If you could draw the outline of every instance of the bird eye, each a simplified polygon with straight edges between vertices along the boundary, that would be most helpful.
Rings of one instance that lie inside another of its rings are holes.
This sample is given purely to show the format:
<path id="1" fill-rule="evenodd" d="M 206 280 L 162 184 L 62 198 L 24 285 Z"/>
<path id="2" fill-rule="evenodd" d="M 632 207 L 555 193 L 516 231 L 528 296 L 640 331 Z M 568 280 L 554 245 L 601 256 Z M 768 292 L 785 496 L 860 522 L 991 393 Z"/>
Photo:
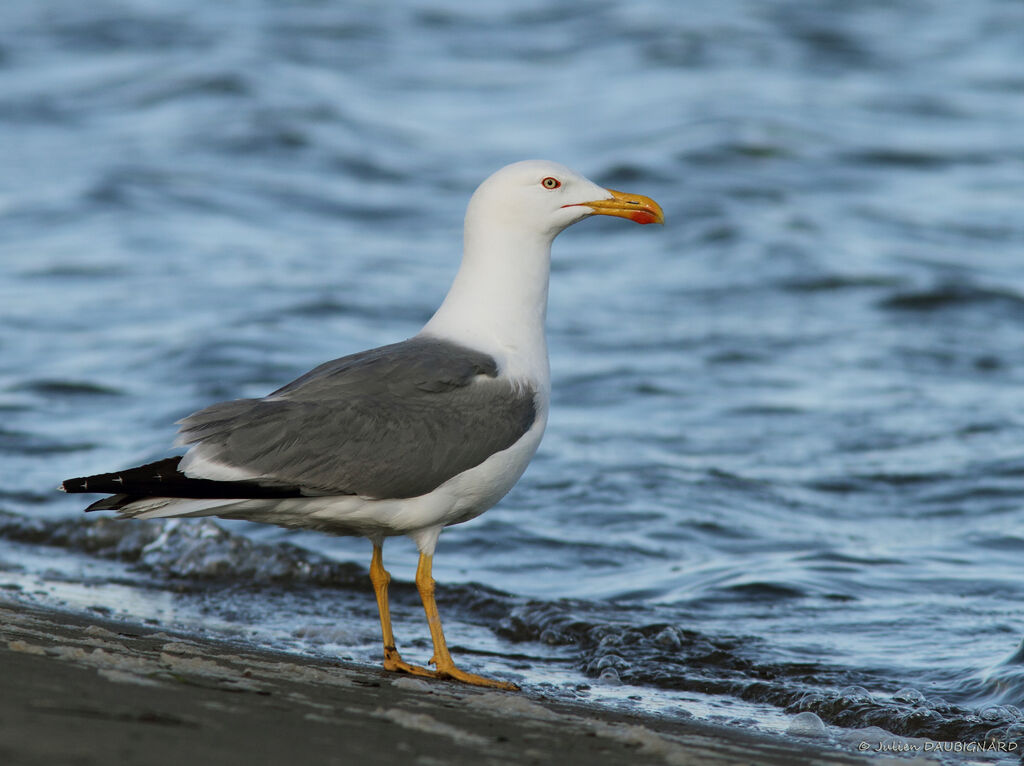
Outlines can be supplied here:
<path id="1" fill-rule="evenodd" d="M 553 177 L 545 177 L 541 182 L 544 188 L 551 190 L 559 188 L 561 186 L 561 182 L 557 179 Z"/>

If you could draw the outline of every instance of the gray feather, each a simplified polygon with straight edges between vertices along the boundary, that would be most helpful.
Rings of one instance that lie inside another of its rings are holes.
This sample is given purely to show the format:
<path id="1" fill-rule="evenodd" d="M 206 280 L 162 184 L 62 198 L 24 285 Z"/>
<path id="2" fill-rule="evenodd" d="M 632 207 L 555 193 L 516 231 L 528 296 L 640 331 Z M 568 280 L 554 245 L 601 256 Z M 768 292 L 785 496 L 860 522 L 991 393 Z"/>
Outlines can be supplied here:
<path id="1" fill-rule="evenodd" d="M 511 446 L 532 427 L 536 414 L 533 390 L 498 377 L 497 365 L 491 356 L 444 340 L 420 337 L 327 362 L 263 399 L 244 399 L 213 405 L 182 420 L 181 437 L 185 444 L 202 443 L 203 456 L 259 475 L 261 484 L 297 486 L 307 495 L 356 494 L 377 499 L 414 497 L 429 492 L 452 477 L 481 463 L 491 455 Z"/>

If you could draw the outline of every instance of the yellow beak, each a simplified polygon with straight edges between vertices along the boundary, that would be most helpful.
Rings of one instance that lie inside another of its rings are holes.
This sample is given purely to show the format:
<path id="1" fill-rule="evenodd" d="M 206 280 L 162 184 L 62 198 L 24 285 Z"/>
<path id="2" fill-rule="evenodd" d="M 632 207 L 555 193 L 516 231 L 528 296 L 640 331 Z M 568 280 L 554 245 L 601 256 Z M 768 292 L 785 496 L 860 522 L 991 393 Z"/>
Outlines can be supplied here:
<path id="1" fill-rule="evenodd" d="M 592 209 L 595 214 L 627 218 L 639 224 L 664 223 L 664 215 L 660 206 L 653 200 L 646 196 L 625 193 L 609 189 L 608 191 L 614 196 L 610 199 L 600 200 L 578 204 Z"/>

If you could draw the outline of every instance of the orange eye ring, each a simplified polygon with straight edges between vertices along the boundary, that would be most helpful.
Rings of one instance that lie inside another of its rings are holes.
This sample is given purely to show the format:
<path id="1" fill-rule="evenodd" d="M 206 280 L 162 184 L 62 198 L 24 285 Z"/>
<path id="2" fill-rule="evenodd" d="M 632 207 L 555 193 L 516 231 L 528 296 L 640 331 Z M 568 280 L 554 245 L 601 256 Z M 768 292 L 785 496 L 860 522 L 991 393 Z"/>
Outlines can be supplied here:
<path id="1" fill-rule="evenodd" d="M 540 182 L 545 189 L 552 190 L 559 188 L 561 186 L 561 182 L 557 179 L 553 177 L 546 177 Z"/>

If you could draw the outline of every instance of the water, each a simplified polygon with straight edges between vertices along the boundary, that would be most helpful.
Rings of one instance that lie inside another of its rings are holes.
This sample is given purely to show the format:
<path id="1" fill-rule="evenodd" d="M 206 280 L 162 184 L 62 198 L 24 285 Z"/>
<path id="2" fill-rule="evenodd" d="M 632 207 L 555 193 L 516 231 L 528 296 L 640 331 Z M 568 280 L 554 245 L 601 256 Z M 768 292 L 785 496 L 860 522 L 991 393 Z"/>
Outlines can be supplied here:
<path id="1" fill-rule="evenodd" d="M 471 667 L 569 697 L 784 730 L 798 711 L 816 712 L 839 742 L 848 730 L 875 725 L 904 736 L 966 741 L 1020 738 L 1024 697 L 1024 506 L 1024 259 L 1023 7 L 1012 2 L 718 3 L 497 3 L 183 3 L 46 1 L 8 3 L 0 33 L 0 502 L 0 581 L 8 597 L 101 610 L 318 653 L 377 662 L 376 612 L 365 577 L 368 544 L 240 524 L 130 525 L 81 518 L 81 500 L 52 491 L 62 478 L 137 464 L 166 455 L 176 419 L 219 399 L 262 395 L 325 359 L 410 336 L 431 315 L 457 268 L 463 206 L 477 183 L 500 165 L 534 156 L 566 162 L 604 185 L 653 196 L 667 212 L 665 229 L 590 219 L 555 242 L 549 326 L 554 392 L 550 427 L 534 464 L 506 500 L 473 523 L 445 530 L 434 567 L 450 642 Z M 395 578 L 397 637 L 411 659 L 426 659 L 429 643 L 411 581 L 416 551 L 402 539 L 384 549 Z"/>

